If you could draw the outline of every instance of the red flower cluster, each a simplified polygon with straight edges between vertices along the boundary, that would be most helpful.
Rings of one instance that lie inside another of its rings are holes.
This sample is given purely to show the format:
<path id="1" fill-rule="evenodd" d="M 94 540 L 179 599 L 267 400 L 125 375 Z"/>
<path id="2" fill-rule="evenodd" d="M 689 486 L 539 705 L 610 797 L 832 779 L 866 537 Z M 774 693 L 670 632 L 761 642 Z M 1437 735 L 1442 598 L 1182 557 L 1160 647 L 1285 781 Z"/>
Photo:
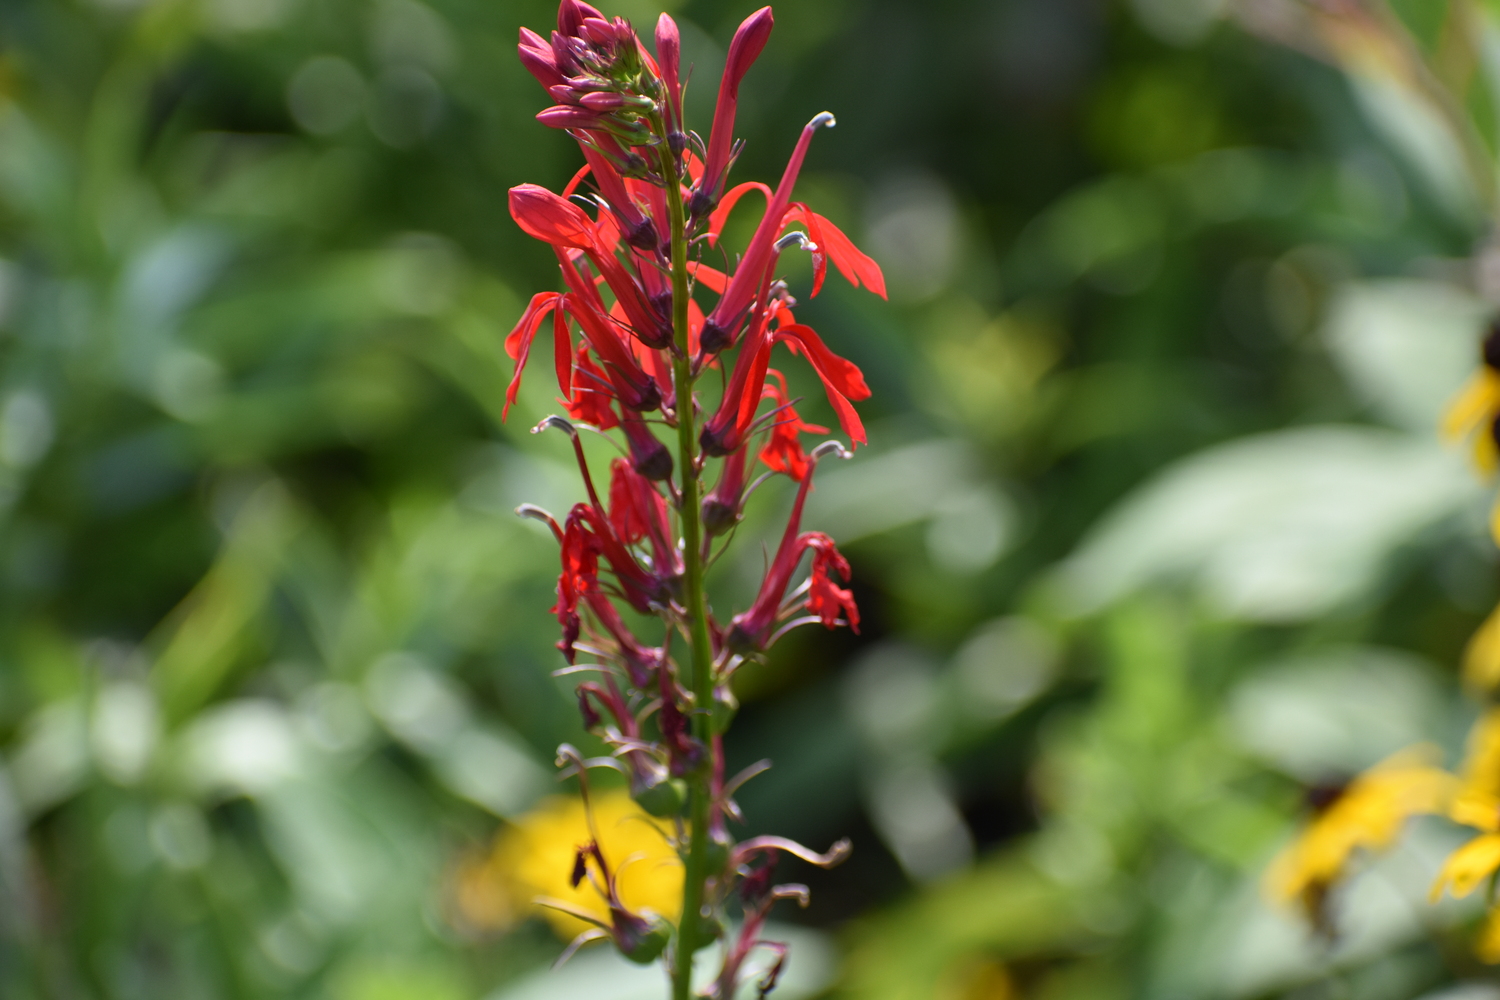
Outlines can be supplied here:
<path id="1" fill-rule="evenodd" d="M 799 530 L 818 457 L 845 448 L 833 442 L 806 451 L 801 435 L 828 431 L 799 417 L 782 373 L 770 366 L 777 347 L 809 362 L 852 446 L 867 441 L 855 404 L 871 394 L 858 367 L 830 350 L 814 330 L 794 318 L 795 301 L 776 274 L 782 252 L 795 247 L 812 253 L 814 296 L 823 286 L 829 260 L 852 285 L 886 295 L 881 269 L 828 220 L 791 197 L 814 133 L 835 120 L 821 113 L 804 127 L 776 188 L 755 182 L 725 188 L 740 147 L 733 134 L 740 85 L 774 26 L 769 6 L 747 17 L 731 42 L 707 144 L 682 122 L 679 32 L 667 14 L 656 23 L 654 58 L 624 19 L 609 19 L 581 0 L 563 0 L 550 39 L 522 28 L 520 58 L 555 103 L 536 117 L 576 138 L 587 162 L 560 194 L 526 183 L 509 191 L 509 211 L 522 230 L 553 248 L 565 289 L 535 294 L 504 345 L 517 366 L 506 395 L 505 412 L 514 404 L 534 340 L 551 317 L 554 371 L 569 420 L 551 416 L 536 428 L 557 427 L 569 432 L 588 495 L 562 522 L 531 506 L 521 511 L 547 521 L 561 546 L 562 566 L 554 608 L 563 634 L 558 645 L 571 665 L 582 650 L 596 661 L 569 669 L 598 671 L 600 678 L 577 688 L 585 724 L 608 740 L 639 801 L 657 815 L 675 815 L 683 800 L 671 791 L 675 778 L 712 771 L 710 825 L 720 838 L 724 816 L 736 814 L 716 742 L 689 718 L 733 705 L 726 681 L 744 658 L 761 652 L 787 629 L 806 622 L 859 627 L 859 612 L 848 589 L 849 565 L 826 534 Z M 715 542 L 737 524 L 746 498 L 760 480 L 782 473 L 800 484 L 784 536 L 753 605 L 720 627 L 706 609 L 696 619 L 685 593 Z M 673 631 L 692 634 L 695 623 L 706 625 L 715 706 L 697 704 L 668 650 Z M 752 191 L 763 195 L 766 207 L 748 245 L 730 274 L 706 264 L 732 211 Z M 595 488 L 573 421 L 622 434 L 627 456 L 611 463 L 607 507 Z M 653 647 L 636 637 L 617 603 L 667 622 L 664 644 Z M 700 377 L 717 368 L 724 390 L 711 406 L 694 391 Z M 722 459 L 716 484 L 694 511 L 683 500 L 699 497 L 708 459 Z M 653 424 L 678 428 L 679 461 L 656 435 Z M 812 551 L 810 577 L 787 595 L 804 553 Z M 766 882 L 750 893 L 760 916 L 775 894 Z M 702 518 L 700 544 L 688 548 L 684 524 Z M 689 288 L 717 296 L 706 311 L 686 293 Z M 768 471 L 748 483 L 752 459 Z M 739 875 L 765 882 L 765 866 Z"/>

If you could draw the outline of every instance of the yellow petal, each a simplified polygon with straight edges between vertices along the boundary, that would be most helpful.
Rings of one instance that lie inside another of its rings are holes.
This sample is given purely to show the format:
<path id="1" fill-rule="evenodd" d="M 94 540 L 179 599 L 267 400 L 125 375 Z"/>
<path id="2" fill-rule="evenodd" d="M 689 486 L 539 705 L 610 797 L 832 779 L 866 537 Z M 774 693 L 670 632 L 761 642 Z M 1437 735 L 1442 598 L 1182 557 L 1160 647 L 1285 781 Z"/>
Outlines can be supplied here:
<path id="1" fill-rule="evenodd" d="M 1476 937 L 1474 947 L 1476 956 L 1487 964 L 1500 964 L 1500 909 L 1490 909 Z"/>
<path id="2" fill-rule="evenodd" d="M 1470 687 L 1480 692 L 1487 692 L 1500 685 L 1500 607 L 1496 607 L 1478 628 L 1466 646 L 1463 662 L 1463 672 L 1465 683 Z M 1491 528 L 1496 529 L 1495 512 L 1492 512 Z"/>
<path id="3" fill-rule="evenodd" d="M 1476 434 L 1473 439 L 1471 455 L 1474 466 L 1485 476 L 1493 474 L 1500 463 L 1500 455 L 1493 432 L 1487 429 L 1485 432 Z"/>
<path id="4" fill-rule="evenodd" d="M 1448 858 L 1433 885 L 1430 895 L 1434 901 L 1441 896 L 1444 886 L 1448 885 L 1454 898 L 1462 898 L 1468 895 L 1486 878 L 1500 868 L 1500 834 L 1483 834 L 1461 847 Z"/>
<path id="5" fill-rule="evenodd" d="M 1500 797 L 1500 707 L 1490 709 L 1479 717 L 1469 735 L 1466 757 L 1462 773 L 1464 797 L 1483 796 Z"/>
<path id="6" fill-rule="evenodd" d="M 1449 810 L 1449 816 L 1456 822 L 1490 833 L 1500 833 L 1500 798 L 1488 793 L 1469 791 L 1456 798 Z"/>
<path id="7" fill-rule="evenodd" d="M 1465 385 L 1446 410 L 1442 424 L 1442 435 L 1449 440 L 1456 440 L 1492 418 L 1500 407 L 1500 375 L 1484 366 Z"/>
<path id="8" fill-rule="evenodd" d="M 646 814 L 621 790 L 610 790 L 592 796 L 593 831 L 580 797 L 552 796 L 514 824 L 497 842 L 493 864 L 505 874 L 522 907 L 528 908 L 537 895 L 561 900 L 605 922 L 610 918 L 607 903 L 590 879 L 571 885 L 575 849 L 598 835 L 600 847 L 617 879 L 620 898 L 626 907 L 637 912 L 648 909 L 675 921 L 680 904 L 683 869 L 677 853 Z M 552 910 L 541 912 L 562 938 L 570 938 L 590 926 L 578 918 Z"/>

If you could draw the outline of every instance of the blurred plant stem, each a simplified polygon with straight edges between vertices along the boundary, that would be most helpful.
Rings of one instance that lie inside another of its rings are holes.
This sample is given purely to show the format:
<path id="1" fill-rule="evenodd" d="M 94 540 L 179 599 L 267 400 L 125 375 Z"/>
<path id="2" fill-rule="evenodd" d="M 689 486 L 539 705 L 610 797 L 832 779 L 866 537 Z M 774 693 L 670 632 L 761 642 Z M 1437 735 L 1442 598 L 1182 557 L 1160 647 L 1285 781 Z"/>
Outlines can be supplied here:
<path id="1" fill-rule="evenodd" d="M 678 161 L 665 141 L 659 147 L 659 158 L 664 178 L 670 219 L 673 291 L 674 373 L 681 482 L 680 513 L 684 546 L 684 599 L 691 641 L 693 705 L 693 736 L 709 747 L 713 691 L 712 660 L 703 577 L 697 443 L 694 418 L 692 357 L 689 342 L 687 248 L 686 227 Z M 690 800 L 690 841 L 683 886 L 683 902 L 673 958 L 672 980 L 674 1000 L 690 1000 L 692 965 L 698 943 L 707 864 L 710 803 L 710 769 L 707 760 L 688 776 Z"/>

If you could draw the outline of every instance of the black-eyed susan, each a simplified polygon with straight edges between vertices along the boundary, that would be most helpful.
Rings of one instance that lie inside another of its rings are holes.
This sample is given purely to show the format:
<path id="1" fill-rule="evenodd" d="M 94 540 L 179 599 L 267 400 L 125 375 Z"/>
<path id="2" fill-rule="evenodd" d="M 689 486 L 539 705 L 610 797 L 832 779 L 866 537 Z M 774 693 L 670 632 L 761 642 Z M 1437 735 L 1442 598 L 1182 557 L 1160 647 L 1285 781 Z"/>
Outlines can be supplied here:
<path id="1" fill-rule="evenodd" d="M 1392 756 L 1359 775 L 1325 804 L 1296 840 L 1276 858 L 1266 876 L 1266 890 L 1278 902 L 1298 904 L 1318 929 L 1328 931 L 1324 904 L 1331 888 L 1343 878 L 1356 851 L 1380 852 L 1390 847 L 1409 817 L 1445 811 L 1452 799 L 1458 779 L 1434 765 L 1437 750 L 1426 745 L 1410 748 Z"/>
<path id="2" fill-rule="evenodd" d="M 1461 783 L 1448 811 L 1452 820 L 1480 831 L 1480 835 L 1469 841 L 1449 856 L 1432 887 L 1431 896 L 1435 902 L 1446 888 L 1455 898 L 1465 897 L 1500 868 L 1500 708 L 1491 708 L 1479 719 L 1471 733 Z M 1500 911 L 1492 909 L 1476 938 L 1475 949 L 1477 956 L 1487 963 L 1500 963 Z"/>
<path id="3" fill-rule="evenodd" d="M 1496 444 L 1500 431 L 1500 318 L 1491 323 L 1481 347 L 1481 365 L 1448 407 L 1443 420 L 1443 436 L 1454 440 L 1472 436 L 1474 463 L 1486 475 L 1494 473 L 1500 464 L 1500 445 Z M 1500 504 L 1492 510 L 1490 523 L 1492 535 L 1500 545 Z"/>

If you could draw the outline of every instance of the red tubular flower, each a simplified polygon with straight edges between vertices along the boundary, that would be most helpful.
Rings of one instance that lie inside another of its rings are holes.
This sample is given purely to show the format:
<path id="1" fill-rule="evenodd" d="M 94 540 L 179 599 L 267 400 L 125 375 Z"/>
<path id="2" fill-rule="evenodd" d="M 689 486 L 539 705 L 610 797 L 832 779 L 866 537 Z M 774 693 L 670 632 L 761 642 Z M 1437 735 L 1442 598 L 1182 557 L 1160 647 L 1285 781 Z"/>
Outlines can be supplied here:
<path id="1" fill-rule="evenodd" d="M 523 65 L 538 81 L 547 90 L 564 85 L 564 78 L 558 67 L 552 47 L 548 41 L 530 29 L 521 26 L 519 34 L 518 54 Z"/>
<path id="2" fill-rule="evenodd" d="M 859 613 L 851 591 L 837 586 L 828 573 L 831 569 L 846 581 L 850 580 L 850 568 L 846 559 L 838 552 L 832 539 L 824 533 L 808 533 L 803 536 L 805 547 L 812 549 L 814 554 L 810 574 L 806 608 L 817 617 L 825 627 L 831 629 L 839 623 L 840 613 L 844 615 L 851 630 L 859 634 Z"/>
<path id="3" fill-rule="evenodd" d="M 616 398 L 629 409 L 644 412 L 656 409 L 660 404 L 661 396 L 656 382 L 640 368 L 614 322 L 605 311 L 597 291 L 591 283 L 580 274 L 565 251 L 555 248 L 565 281 L 573 291 L 566 297 L 568 312 L 576 320 L 587 342 L 605 368 Z"/>
<path id="4" fill-rule="evenodd" d="M 744 496 L 747 449 L 741 446 L 725 458 L 719 481 L 715 487 L 702 501 L 702 517 L 705 530 L 711 535 L 722 534 L 740 521 Z"/>
<path id="5" fill-rule="evenodd" d="M 773 414 L 774 420 L 767 443 L 760 451 L 758 457 L 768 468 L 785 474 L 799 482 L 804 478 L 811 466 L 811 462 L 801 446 L 800 433 L 828 433 L 828 428 L 803 422 L 789 399 L 784 376 L 774 369 L 768 369 L 768 374 L 775 376 L 777 385 L 767 383 L 763 396 L 771 399 L 777 404 Z"/>
<path id="6" fill-rule="evenodd" d="M 701 340 L 704 350 L 714 352 L 731 345 L 741 326 L 758 290 L 766 280 L 768 268 L 774 264 L 774 249 L 798 174 L 813 135 L 819 127 L 834 125 L 834 116 L 824 111 L 813 118 L 804 129 L 763 217 L 723 295 L 705 320 Z"/>
<path id="7" fill-rule="evenodd" d="M 839 623 L 838 612 L 844 610 L 851 628 L 858 631 L 858 612 L 851 594 L 835 585 L 829 576 L 829 569 L 848 580 L 849 564 L 837 551 L 831 538 L 819 532 L 798 533 L 805 500 L 813 479 L 811 468 L 801 483 L 780 545 L 751 608 L 733 618 L 725 640 L 731 650 L 746 652 L 763 649 L 771 638 L 771 632 L 780 617 L 784 595 L 804 551 L 811 548 L 814 554 L 807 606 L 826 627 L 832 628 Z"/>
<path id="8" fill-rule="evenodd" d="M 651 220 L 643 215 L 628 192 L 624 181 L 614 166 L 602 152 L 588 144 L 580 144 L 597 186 L 613 214 L 618 221 L 627 243 L 645 250 L 655 250 L 659 242 L 657 230 Z"/>
<path id="9" fill-rule="evenodd" d="M 645 647 L 637 640 L 607 597 L 595 587 L 583 595 L 595 617 L 615 641 L 619 656 L 633 685 L 642 690 L 650 690 L 653 675 L 659 670 L 662 660 L 662 649 L 653 647 Z"/>
<path id="10" fill-rule="evenodd" d="M 756 11 L 744 20 L 737 30 L 729 48 L 717 98 L 703 174 L 690 200 L 690 211 L 697 218 L 706 216 L 717 202 L 734 155 L 733 130 L 740 84 L 748 70 L 763 49 L 775 22 L 769 6 Z"/>
<path id="11" fill-rule="evenodd" d="M 618 538 L 628 545 L 649 539 L 652 549 L 652 570 L 658 578 L 668 582 L 682 574 L 681 559 L 672 540 L 666 503 L 655 487 L 622 459 L 615 459 L 611 465 L 610 521 Z"/>
<path id="12" fill-rule="evenodd" d="M 651 347 L 665 347 L 671 340 L 671 326 L 607 247 L 602 247 L 594 224 L 580 208 L 551 191 L 534 184 L 521 184 L 509 191 L 509 207 L 514 220 L 526 233 L 553 246 L 561 257 L 564 250 L 581 250 L 604 278 L 628 317 L 636 336 Z M 621 198 L 630 201 L 621 183 Z"/>
<path id="13" fill-rule="evenodd" d="M 579 601 L 589 592 L 598 586 L 597 576 L 599 549 L 596 536 L 589 532 L 578 512 L 579 504 L 568 518 L 561 545 L 562 570 L 557 585 L 558 600 L 550 611 L 557 615 L 563 636 L 557 645 L 569 664 L 575 663 L 575 644 L 579 636 L 581 626 L 578 610 Z"/>
<path id="14" fill-rule="evenodd" d="M 604 16 L 598 9 L 580 0 L 561 0 L 558 13 L 558 29 L 565 35 L 578 35 L 585 20 L 590 19 L 603 20 Z"/>
<path id="15" fill-rule="evenodd" d="M 638 417 L 627 414 L 622 423 L 631 454 L 631 465 L 638 474 L 648 480 L 661 481 L 669 478 L 673 468 L 673 459 L 670 451 Z"/>
<path id="16" fill-rule="evenodd" d="M 507 390 L 502 413 L 502 422 L 508 417 L 508 411 L 515 401 L 532 342 L 542 322 L 550 311 L 554 316 L 555 365 L 560 388 L 566 394 L 570 393 L 571 377 L 570 353 L 571 345 L 561 304 L 562 296 L 554 291 L 535 294 L 520 319 L 506 339 L 504 345 L 506 352 L 516 363 L 515 372 Z"/>
<path id="17" fill-rule="evenodd" d="M 783 342 L 796 353 L 802 353 L 814 368 L 839 419 L 842 428 L 854 445 L 867 443 L 863 425 L 851 402 L 869 398 L 871 393 L 859 368 L 851 362 L 835 354 L 824 345 L 817 333 L 805 325 L 793 324 L 778 328 L 772 335 L 773 342 Z"/>
<path id="18" fill-rule="evenodd" d="M 589 424 L 600 430 L 608 430 L 620 425 L 620 421 L 611 404 L 614 398 L 611 383 L 590 357 L 587 343 L 579 343 L 577 351 L 576 362 L 577 376 L 574 380 L 573 390 L 564 403 L 570 417 L 577 421 Z"/>
<path id="19" fill-rule="evenodd" d="M 658 20 L 655 32 L 657 52 L 664 90 L 669 134 L 668 141 L 674 154 L 680 156 L 687 144 L 682 117 L 682 93 L 680 79 L 680 34 L 676 22 L 664 11 Z"/>

